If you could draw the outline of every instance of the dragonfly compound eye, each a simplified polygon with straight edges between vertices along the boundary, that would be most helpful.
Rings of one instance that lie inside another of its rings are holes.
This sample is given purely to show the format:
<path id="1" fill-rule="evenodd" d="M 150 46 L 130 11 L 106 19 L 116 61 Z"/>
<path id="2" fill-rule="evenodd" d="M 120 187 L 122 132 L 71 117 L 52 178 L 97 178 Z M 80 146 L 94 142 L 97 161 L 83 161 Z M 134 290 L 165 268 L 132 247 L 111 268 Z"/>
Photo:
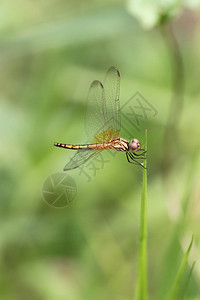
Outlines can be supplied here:
<path id="1" fill-rule="evenodd" d="M 131 145 L 131 147 L 133 151 L 136 151 L 140 150 L 141 146 L 141 145 L 137 139 L 133 139 Z"/>
<path id="2" fill-rule="evenodd" d="M 132 141 L 132 143 L 134 143 L 139 144 L 139 143 L 138 139 L 134 138 Z"/>

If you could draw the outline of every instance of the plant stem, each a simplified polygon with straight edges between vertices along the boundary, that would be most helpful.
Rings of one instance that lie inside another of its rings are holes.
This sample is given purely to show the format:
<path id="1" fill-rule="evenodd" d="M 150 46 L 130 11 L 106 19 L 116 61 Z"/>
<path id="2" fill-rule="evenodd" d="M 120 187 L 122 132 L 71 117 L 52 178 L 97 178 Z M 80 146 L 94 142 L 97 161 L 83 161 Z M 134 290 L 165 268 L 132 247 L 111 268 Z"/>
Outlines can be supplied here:
<path id="1" fill-rule="evenodd" d="M 164 23 L 160 28 L 163 37 L 168 51 L 170 56 L 171 61 L 172 79 L 172 87 L 173 95 L 171 100 L 169 113 L 168 118 L 168 122 L 166 128 L 164 139 L 163 148 L 163 156 L 161 164 L 161 168 L 163 175 L 169 169 L 176 157 L 177 151 L 178 128 L 182 111 L 183 106 L 184 82 L 184 69 L 182 57 L 180 49 L 175 35 L 172 27 L 170 23 Z M 168 150 L 170 146 L 170 151 Z"/>
<path id="2" fill-rule="evenodd" d="M 147 165 L 146 152 L 145 155 L 144 163 L 143 176 L 143 184 L 141 200 L 141 204 L 140 225 L 140 236 L 139 243 L 138 264 L 138 274 L 136 286 L 136 290 L 135 299 L 138 300 L 146 300 L 148 299 L 147 290 L 147 249 L 146 251 L 147 245 L 147 171 L 146 167 Z M 146 129 L 145 140 L 145 151 L 147 151 L 147 131 Z"/>

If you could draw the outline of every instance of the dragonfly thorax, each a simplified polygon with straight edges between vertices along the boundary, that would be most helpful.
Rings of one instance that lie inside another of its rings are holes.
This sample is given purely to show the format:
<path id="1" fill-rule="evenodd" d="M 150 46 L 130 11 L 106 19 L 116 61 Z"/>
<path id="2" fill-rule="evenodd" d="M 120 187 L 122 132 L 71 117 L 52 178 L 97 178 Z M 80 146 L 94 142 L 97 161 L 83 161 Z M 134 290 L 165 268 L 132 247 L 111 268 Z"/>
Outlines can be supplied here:
<path id="1" fill-rule="evenodd" d="M 112 139 L 111 142 L 111 149 L 113 149 L 117 151 L 128 151 L 130 146 L 129 147 L 129 143 L 128 141 L 124 139 L 119 137 L 120 138 L 114 139 Z"/>

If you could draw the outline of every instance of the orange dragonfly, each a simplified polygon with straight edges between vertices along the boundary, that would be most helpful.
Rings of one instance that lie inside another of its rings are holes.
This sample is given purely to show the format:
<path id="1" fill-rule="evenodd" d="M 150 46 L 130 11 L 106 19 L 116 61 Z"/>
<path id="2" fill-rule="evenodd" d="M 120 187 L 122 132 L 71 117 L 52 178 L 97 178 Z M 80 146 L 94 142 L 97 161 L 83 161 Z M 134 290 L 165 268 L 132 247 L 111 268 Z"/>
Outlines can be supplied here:
<path id="1" fill-rule="evenodd" d="M 120 104 L 119 100 L 120 88 L 120 73 L 116 67 L 111 67 L 108 71 L 105 78 L 104 84 L 97 80 L 93 81 L 89 90 L 87 108 L 85 122 L 85 128 L 88 138 L 93 143 L 85 144 L 72 144 L 54 143 L 54 146 L 68 149 L 77 150 L 76 154 L 73 156 L 64 168 L 64 170 L 69 170 L 77 168 L 96 155 L 104 149 L 112 149 L 112 150 L 125 152 L 129 163 L 136 164 L 144 167 L 142 163 L 138 160 L 144 159 L 144 152 L 139 141 L 135 138 L 131 142 L 119 137 L 121 128 L 120 113 Z M 143 151 L 136 154 L 139 149 Z"/>

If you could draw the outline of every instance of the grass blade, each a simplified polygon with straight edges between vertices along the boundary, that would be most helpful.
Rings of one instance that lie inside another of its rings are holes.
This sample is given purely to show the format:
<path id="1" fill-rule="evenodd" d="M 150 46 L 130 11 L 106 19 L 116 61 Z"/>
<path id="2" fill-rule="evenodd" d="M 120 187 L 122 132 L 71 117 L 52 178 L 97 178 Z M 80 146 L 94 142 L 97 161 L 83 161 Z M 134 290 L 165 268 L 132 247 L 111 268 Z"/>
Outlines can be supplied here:
<path id="1" fill-rule="evenodd" d="M 147 165 L 146 152 L 145 155 L 143 173 L 143 184 L 141 200 L 141 205 L 140 226 L 140 236 L 139 243 L 138 264 L 138 270 L 136 288 L 135 300 L 146 300 L 148 299 L 147 290 L 147 255 L 146 251 L 147 239 L 147 171 L 146 167 Z M 145 138 L 145 151 L 147 151 L 147 131 L 146 129 Z"/>
<path id="2" fill-rule="evenodd" d="M 187 171 L 187 176 L 184 185 L 183 193 L 181 197 L 182 211 L 183 212 L 173 226 L 173 230 L 170 239 L 170 241 L 160 265 L 160 274 L 162 274 L 159 279 L 158 285 L 158 289 L 157 294 L 155 299 L 158 300 L 162 299 L 163 295 L 166 295 L 165 299 L 168 299 L 169 295 L 169 290 L 173 283 L 172 279 L 174 272 L 173 274 L 174 267 L 176 263 L 179 258 L 179 254 L 181 250 L 180 243 L 180 237 L 184 232 L 187 225 L 186 216 L 187 210 L 191 196 L 192 192 L 192 188 L 194 183 L 197 170 L 198 166 L 198 162 L 200 150 L 200 145 L 197 145 L 194 152 L 192 153 L 191 158 Z"/>
<path id="3" fill-rule="evenodd" d="M 190 253 L 193 242 L 193 236 L 192 239 L 188 248 L 184 256 L 179 269 L 172 288 L 169 298 L 169 300 L 175 300 L 177 299 L 180 288 L 181 282 L 186 268 L 189 254 Z"/>
<path id="4" fill-rule="evenodd" d="M 186 281 L 184 285 L 182 296 L 179 298 L 183 300 L 186 294 L 190 281 L 194 267 L 196 262 L 194 261 L 191 268 Z"/>

